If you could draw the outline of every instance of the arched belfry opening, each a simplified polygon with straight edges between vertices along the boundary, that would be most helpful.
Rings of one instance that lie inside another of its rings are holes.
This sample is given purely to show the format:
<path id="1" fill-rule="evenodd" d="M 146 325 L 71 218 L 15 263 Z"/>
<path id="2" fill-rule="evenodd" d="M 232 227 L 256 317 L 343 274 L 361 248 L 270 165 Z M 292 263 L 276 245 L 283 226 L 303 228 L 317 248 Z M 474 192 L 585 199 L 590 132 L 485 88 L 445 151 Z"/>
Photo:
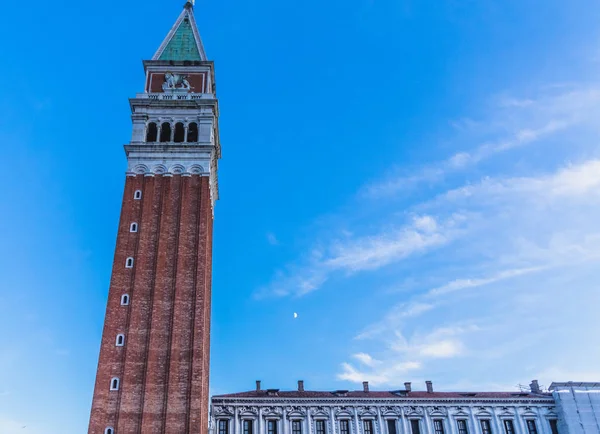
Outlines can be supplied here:
<path id="1" fill-rule="evenodd" d="M 164 122 L 161 126 L 160 137 L 160 142 L 170 142 L 171 140 L 171 127 L 169 123 L 168 122 Z"/>
<path id="2" fill-rule="evenodd" d="M 157 140 L 158 129 L 156 124 L 155 122 L 151 122 L 147 125 L 146 138 L 146 142 L 156 142 Z"/>
<path id="3" fill-rule="evenodd" d="M 188 135 L 187 142 L 193 143 L 198 141 L 198 128 L 197 123 L 193 122 L 188 125 Z"/>
<path id="4" fill-rule="evenodd" d="M 184 142 L 185 136 L 185 131 L 183 123 L 179 122 L 175 124 L 174 138 L 174 142 L 175 142 L 179 143 Z"/>

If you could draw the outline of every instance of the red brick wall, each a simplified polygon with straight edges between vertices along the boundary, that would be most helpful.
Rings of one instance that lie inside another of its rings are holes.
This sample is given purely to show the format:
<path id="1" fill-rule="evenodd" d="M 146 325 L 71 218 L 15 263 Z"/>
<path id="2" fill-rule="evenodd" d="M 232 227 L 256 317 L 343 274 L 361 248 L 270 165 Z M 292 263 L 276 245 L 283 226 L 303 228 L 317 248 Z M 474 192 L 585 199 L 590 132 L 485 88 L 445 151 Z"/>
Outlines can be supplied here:
<path id="1" fill-rule="evenodd" d="M 98 368 L 90 421 L 89 434 L 103 434 L 107 426 L 115 427 L 115 434 L 161 433 L 170 434 L 206 434 L 208 424 L 208 398 L 211 272 L 212 262 L 212 215 L 208 177 L 178 175 L 147 177 L 140 175 L 127 178 L 126 182 Z M 110 378 L 121 377 L 120 391 L 109 391 Z M 115 347 L 117 333 L 125 333 L 125 347 Z M 120 300 L 123 293 L 130 294 L 130 306 L 120 306 Z M 124 268 L 127 256 L 135 257 L 133 269 Z M 138 233 L 128 232 L 131 221 L 139 224 Z M 133 196 L 136 189 L 142 189 L 142 200 L 134 200 Z"/>

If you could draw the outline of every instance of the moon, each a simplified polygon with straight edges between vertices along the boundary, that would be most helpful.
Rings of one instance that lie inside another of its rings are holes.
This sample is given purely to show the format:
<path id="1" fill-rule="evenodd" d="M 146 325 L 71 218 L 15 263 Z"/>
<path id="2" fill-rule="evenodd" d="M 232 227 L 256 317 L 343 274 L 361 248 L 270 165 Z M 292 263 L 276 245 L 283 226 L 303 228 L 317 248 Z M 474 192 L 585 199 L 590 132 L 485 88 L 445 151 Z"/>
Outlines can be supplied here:
<path id="1" fill-rule="evenodd" d="M 298 315 L 295 311 L 293 315 L 293 316 L 295 319 L 298 318 Z"/>

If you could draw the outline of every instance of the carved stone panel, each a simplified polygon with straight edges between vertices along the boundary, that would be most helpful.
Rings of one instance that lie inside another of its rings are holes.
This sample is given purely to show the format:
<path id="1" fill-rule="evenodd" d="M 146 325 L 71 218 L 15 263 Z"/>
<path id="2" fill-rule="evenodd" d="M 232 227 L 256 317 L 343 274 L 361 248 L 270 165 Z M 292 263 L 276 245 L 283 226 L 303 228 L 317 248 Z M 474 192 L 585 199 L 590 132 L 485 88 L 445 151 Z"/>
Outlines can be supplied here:
<path id="1" fill-rule="evenodd" d="M 234 407 L 232 406 L 214 406 L 214 407 L 213 411 L 216 416 L 233 416 L 234 412 Z"/>

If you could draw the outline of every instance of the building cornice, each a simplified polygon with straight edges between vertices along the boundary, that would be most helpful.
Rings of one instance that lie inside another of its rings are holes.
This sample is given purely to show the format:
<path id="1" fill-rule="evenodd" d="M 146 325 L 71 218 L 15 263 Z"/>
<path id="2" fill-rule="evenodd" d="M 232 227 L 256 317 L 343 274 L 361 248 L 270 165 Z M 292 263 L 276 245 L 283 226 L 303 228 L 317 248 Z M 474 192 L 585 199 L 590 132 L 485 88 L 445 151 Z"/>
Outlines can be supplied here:
<path id="1" fill-rule="evenodd" d="M 212 403 L 218 405 L 247 405 L 251 404 L 257 406 L 262 405 L 269 406 L 276 405 L 299 404 L 312 406 L 317 405 L 335 406 L 343 404 L 348 404 L 352 405 L 361 404 L 367 404 L 380 406 L 392 404 L 396 405 L 427 404 L 463 404 L 461 405 L 496 404 L 525 405 L 530 404 L 550 404 L 554 405 L 555 400 L 551 397 L 527 398 L 522 398 L 518 399 L 512 398 L 458 398 L 454 397 L 442 398 L 404 398 L 400 397 L 396 398 L 367 398 L 353 397 L 334 399 L 312 398 L 283 398 L 279 397 L 267 398 L 212 398 Z"/>

